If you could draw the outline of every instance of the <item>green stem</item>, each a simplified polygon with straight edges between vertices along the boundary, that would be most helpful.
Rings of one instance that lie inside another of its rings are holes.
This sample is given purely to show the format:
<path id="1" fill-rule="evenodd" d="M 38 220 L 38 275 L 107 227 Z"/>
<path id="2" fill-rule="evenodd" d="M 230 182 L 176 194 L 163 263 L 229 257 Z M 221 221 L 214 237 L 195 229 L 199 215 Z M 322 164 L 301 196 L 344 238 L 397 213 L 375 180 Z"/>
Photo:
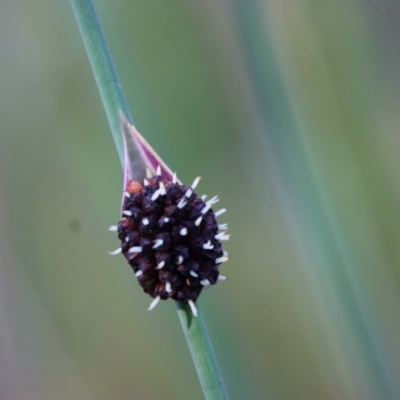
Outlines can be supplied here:
<path id="1" fill-rule="evenodd" d="M 122 113 L 132 125 L 132 119 L 109 51 L 94 5 L 91 0 L 71 0 L 71 2 L 80 31 L 96 81 L 106 113 L 121 163 L 123 166 L 124 158 L 123 141 L 120 129 L 120 118 Z"/>
<path id="2" fill-rule="evenodd" d="M 206 400 L 227 400 L 228 396 L 224 385 L 217 361 L 214 354 L 207 330 L 198 305 L 196 304 L 198 313 L 198 317 L 194 317 L 188 305 L 176 302 L 178 313 L 186 339 L 188 343 L 190 350 Z"/>
<path id="3" fill-rule="evenodd" d="M 132 119 L 115 70 L 94 5 L 92 0 L 71 0 L 80 31 L 100 93 L 121 163 L 123 166 L 124 158 L 123 140 L 120 127 L 121 113 L 132 123 Z M 200 310 L 198 310 L 198 318 L 194 317 L 189 307 L 177 302 L 178 313 L 192 356 L 206 400 L 223 400 L 228 399 L 217 362 L 211 344 Z"/>

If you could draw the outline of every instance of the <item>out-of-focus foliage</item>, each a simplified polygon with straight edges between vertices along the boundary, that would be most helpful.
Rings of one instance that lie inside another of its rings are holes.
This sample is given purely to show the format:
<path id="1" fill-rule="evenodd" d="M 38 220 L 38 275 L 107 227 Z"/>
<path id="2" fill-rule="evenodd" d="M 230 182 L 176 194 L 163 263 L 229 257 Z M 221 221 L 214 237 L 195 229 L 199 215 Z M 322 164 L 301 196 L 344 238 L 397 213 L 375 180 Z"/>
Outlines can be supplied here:
<path id="1" fill-rule="evenodd" d="M 200 174 L 203 178 L 199 190 L 210 195 L 219 194 L 228 212 L 220 222 L 229 222 L 232 239 L 226 246 L 232 260 L 222 268 L 230 280 L 203 293 L 200 301 L 232 400 L 399 399 L 400 339 L 400 78 L 400 5 L 390 0 L 297 0 L 111 1 L 95 2 L 137 127 L 185 183 Z M 88 399 L 202 399 L 202 395 L 173 304 L 165 301 L 150 313 L 146 311 L 150 299 L 142 293 L 124 259 L 108 257 L 107 251 L 118 246 L 117 238 L 106 229 L 118 220 L 121 179 L 120 165 L 69 2 L 8 0 L 0 2 L 0 398 L 5 400 Z"/>

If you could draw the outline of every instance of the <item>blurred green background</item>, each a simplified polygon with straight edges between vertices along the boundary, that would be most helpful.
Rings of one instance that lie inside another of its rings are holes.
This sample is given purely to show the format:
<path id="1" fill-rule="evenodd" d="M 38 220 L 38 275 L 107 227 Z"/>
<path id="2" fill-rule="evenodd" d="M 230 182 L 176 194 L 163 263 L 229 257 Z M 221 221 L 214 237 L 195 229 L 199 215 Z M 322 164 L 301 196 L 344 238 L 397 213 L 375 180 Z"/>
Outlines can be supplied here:
<path id="1" fill-rule="evenodd" d="M 189 0 L 96 0 L 98 11 L 136 126 L 182 181 L 190 183 L 198 174 L 203 177 L 198 194 L 219 195 L 229 212 L 218 220 L 229 223 L 232 240 L 225 246 L 232 260 L 221 268 L 230 280 L 203 293 L 200 301 L 231 400 L 268 400 L 399 399 L 400 347 L 400 3 L 390 0 Z M 122 176 L 115 148 L 69 1 L 1 1 L 0 7 L 0 400 L 94 399 L 175 400 L 203 399 L 173 302 L 164 302 L 149 314 L 149 297 L 143 294 L 123 257 L 109 257 L 107 251 L 118 247 L 117 238 L 106 229 L 118 220 Z"/>

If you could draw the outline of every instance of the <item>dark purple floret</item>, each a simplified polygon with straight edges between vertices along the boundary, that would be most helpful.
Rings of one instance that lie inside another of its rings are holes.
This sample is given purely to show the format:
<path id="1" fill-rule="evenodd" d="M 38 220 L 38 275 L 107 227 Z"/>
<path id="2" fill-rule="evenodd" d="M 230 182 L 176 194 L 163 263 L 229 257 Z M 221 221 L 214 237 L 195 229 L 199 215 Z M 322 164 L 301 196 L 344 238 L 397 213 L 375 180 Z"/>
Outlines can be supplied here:
<path id="1" fill-rule="evenodd" d="M 219 200 L 216 197 L 207 201 L 198 197 L 193 191 L 198 182 L 199 178 L 190 187 L 179 184 L 174 177 L 173 183 L 158 175 L 144 181 L 144 186 L 136 181 L 130 181 L 126 190 L 122 210 L 122 218 L 116 227 L 111 229 L 118 231 L 118 236 L 121 241 L 121 247 L 114 254 L 121 250 L 133 270 L 142 289 L 155 299 L 150 307 L 153 308 L 160 299 L 164 300 L 171 298 L 184 303 L 189 303 L 195 313 L 194 303 L 204 288 L 226 278 L 219 273 L 219 265 L 228 259 L 227 253 L 223 251 L 220 241 L 230 238 L 223 232 L 219 233 L 216 217 L 224 211 L 215 213 L 210 207 Z M 226 230 L 226 226 L 219 227 Z"/>

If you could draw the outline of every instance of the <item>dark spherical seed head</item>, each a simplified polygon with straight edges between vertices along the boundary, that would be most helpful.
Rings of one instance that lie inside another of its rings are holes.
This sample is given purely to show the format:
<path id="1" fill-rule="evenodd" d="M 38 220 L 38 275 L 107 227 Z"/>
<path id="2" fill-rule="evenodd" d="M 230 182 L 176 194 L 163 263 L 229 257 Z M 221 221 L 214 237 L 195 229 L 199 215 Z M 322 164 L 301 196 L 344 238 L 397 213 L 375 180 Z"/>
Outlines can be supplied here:
<path id="1" fill-rule="evenodd" d="M 210 206 L 195 194 L 191 188 L 168 180 L 159 175 L 157 175 L 145 181 L 145 185 L 133 180 L 129 181 L 124 196 L 122 212 L 123 217 L 117 226 L 122 252 L 128 261 L 144 291 L 154 298 L 158 297 L 164 300 L 170 298 L 186 303 L 195 302 L 203 289 L 217 282 L 219 274 L 219 265 L 224 257 L 220 241 L 216 238 L 218 227 L 214 213 Z"/>

